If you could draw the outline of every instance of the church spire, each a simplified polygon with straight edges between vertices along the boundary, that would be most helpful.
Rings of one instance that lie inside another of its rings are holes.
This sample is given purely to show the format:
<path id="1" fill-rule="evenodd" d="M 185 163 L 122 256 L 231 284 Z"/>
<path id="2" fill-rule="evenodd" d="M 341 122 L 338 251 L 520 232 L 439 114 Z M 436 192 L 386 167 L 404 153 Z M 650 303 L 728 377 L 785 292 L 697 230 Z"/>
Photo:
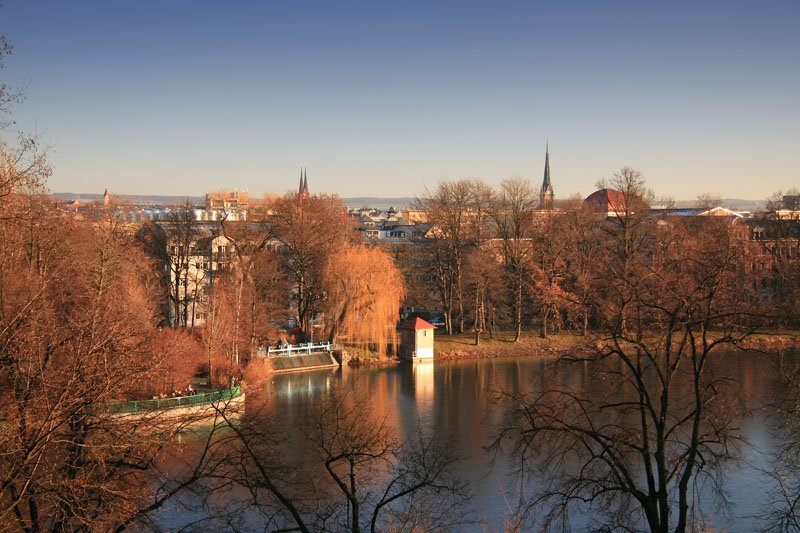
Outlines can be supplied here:
<path id="1" fill-rule="evenodd" d="M 298 195 L 301 197 L 307 198 L 309 195 L 307 177 L 307 169 L 305 166 L 301 166 L 301 171 L 300 186 Z"/>
<path id="2" fill-rule="evenodd" d="M 553 205 L 554 195 L 550 174 L 549 155 L 549 140 L 546 145 L 546 152 L 543 183 L 541 187 L 539 209 L 552 209 Z"/>
<path id="3" fill-rule="evenodd" d="M 304 186 L 304 168 L 305 167 L 301 166 L 300 173 L 300 180 L 299 185 L 298 194 L 302 194 Z"/>

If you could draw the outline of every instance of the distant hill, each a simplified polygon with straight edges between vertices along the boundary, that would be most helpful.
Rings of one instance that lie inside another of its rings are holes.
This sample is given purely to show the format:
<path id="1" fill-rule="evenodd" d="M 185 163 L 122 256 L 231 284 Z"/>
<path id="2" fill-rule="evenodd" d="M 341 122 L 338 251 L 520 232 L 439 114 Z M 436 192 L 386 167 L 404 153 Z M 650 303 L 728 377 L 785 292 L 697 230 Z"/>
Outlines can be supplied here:
<path id="1" fill-rule="evenodd" d="M 342 198 L 342 201 L 349 207 L 363 207 L 363 206 L 379 208 L 385 208 L 394 207 L 399 210 L 403 208 L 412 206 L 416 199 L 411 197 L 385 198 L 381 197 L 355 197 L 351 198 Z"/>
<path id="2" fill-rule="evenodd" d="M 722 203 L 724 206 L 728 206 L 738 210 L 747 211 L 757 211 L 763 209 L 765 206 L 766 202 L 762 200 L 761 201 L 738 199 L 724 199 Z"/>

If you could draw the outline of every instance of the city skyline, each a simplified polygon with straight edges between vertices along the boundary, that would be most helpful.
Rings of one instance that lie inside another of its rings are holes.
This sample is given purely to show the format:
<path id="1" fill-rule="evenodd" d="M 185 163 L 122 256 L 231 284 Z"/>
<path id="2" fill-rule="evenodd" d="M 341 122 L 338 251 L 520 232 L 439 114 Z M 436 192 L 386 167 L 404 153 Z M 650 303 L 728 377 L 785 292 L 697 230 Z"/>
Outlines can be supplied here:
<path id="1" fill-rule="evenodd" d="M 0 6 L 0 30 L 15 47 L 0 75 L 11 87 L 25 85 L 26 101 L 11 110 L 22 131 L 36 132 L 53 145 L 51 191 L 102 192 L 105 187 L 118 194 L 197 195 L 222 188 L 277 194 L 294 189 L 299 166 L 307 165 L 311 192 L 334 192 L 344 196 L 419 196 L 442 179 L 481 178 L 491 185 L 518 174 L 540 185 L 547 140 L 556 198 L 592 193 L 597 181 L 627 164 L 643 172 L 655 194 L 688 200 L 702 193 L 755 200 L 800 184 L 800 104 L 796 96 L 800 84 L 795 55 L 800 46 L 800 7 L 794 2 L 714 2 L 701 5 L 622 2 L 602 6 L 587 2 L 484 5 L 461 3 L 382 5 L 345 5 L 314 2 L 224 6 L 212 3 L 133 4 L 29 2 L 15 0 Z"/>

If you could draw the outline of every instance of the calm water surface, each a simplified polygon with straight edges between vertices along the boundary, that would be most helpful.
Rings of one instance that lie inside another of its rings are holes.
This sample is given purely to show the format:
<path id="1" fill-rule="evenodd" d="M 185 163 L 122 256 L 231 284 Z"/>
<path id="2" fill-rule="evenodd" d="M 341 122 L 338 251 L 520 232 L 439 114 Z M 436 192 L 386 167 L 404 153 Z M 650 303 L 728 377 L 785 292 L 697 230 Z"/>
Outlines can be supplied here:
<path id="1" fill-rule="evenodd" d="M 320 371 L 274 376 L 265 388 L 277 413 L 283 413 L 289 422 L 302 422 L 315 395 L 325 394 L 333 388 L 352 385 L 369 392 L 379 415 L 385 416 L 401 437 L 415 432 L 418 422 L 441 435 L 455 437 L 458 454 L 467 458 L 460 466 L 459 475 L 470 482 L 474 496 L 474 508 L 487 524 L 477 530 L 502 530 L 503 519 L 517 500 L 510 492 L 509 463 L 503 459 L 494 461 L 486 450 L 501 419 L 503 409 L 496 401 L 497 390 L 523 392 L 546 386 L 550 380 L 561 380 L 586 387 L 590 394 L 603 394 L 605 388 L 614 385 L 605 380 L 598 380 L 590 363 L 581 363 L 559 373 L 543 369 L 543 361 L 531 358 L 502 359 L 409 364 L 388 367 L 347 368 L 333 371 Z M 782 358 L 796 360 L 796 355 L 737 353 L 720 354 L 715 360 L 712 370 L 717 375 L 733 378 L 737 385 L 728 392 L 730 405 L 742 414 L 737 422 L 742 435 L 750 445 L 741 448 L 741 459 L 726 471 L 731 514 L 726 518 L 712 506 L 704 511 L 714 519 L 715 527 L 726 531 L 751 531 L 762 527 L 754 516 L 766 502 L 767 479 L 758 470 L 766 466 L 764 454 L 769 453 L 775 445 L 763 407 L 784 392 L 777 370 Z"/>
<path id="2" fill-rule="evenodd" d="M 503 455 L 494 460 L 487 450 L 506 409 L 497 400 L 498 391 L 525 392 L 560 383 L 583 387 L 591 395 L 601 398 L 615 384 L 599 372 L 596 363 L 581 362 L 566 369 L 554 370 L 534 357 L 398 365 L 387 367 L 348 368 L 273 376 L 265 386 L 265 394 L 257 402 L 267 401 L 270 407 L 264 416 L 280 416 L 289 428 L 300 428 L 312 420 L 314 400 L 336 389 L 355 387 L 372 398 L 375 410 L 371 417 L 385 418 L 400 438 L 414 433 L 419 424 L 442 437 L 455 439 L 456 453 L 466 459 L 458 465 L 458 475 L 469 482 L 473 495 L 472 507 L 483 523 L 463 530 L 480 531 L 502 531 L 505 518 L 517 503 L 509 474 L 512 461 Z M 713 530 L 739 532 L 761 530 L 766 526 L 755 517 L 768 501 L 769 479 L 760 473 L 778 442 L 770 430 L 766 406 L 787 393 L 778 369 L 787 362 L 797 363 L 800 359 L 796 354 L 784 355 L 735 352 L 717 355 L 709 369 L 715 376 L 732 378 L 726 403 L 738 417 L 735 425 L 747 444 L 740 449 L 740 459 L 727 468 L 725 485 L 730 503 L 728 514 L 724 514 L 700 495 L 704 514 L 713 520 Z M 158 524 L 167 529 L 177 528 L 203 516 L 202 512 L 171 504 L 157 517 Z M 304 437 L 298 429 L 281 452 L 288 462 L 304 463 Z M 197 438 L 187 437 L 174 451 L 192 457 L 203 442 L 191 443 Z M 245 410 L 254 418 L 250 421 L 258 425 L 261 411 L 249 398 Z M 584 531 L 586 516 L 572 515 L 572 531 Z M 535 478 L 527 488 L 532 492 L 536 484 Z M 253 521 L 253 530 L 260 530 L 259 524 Z"/>

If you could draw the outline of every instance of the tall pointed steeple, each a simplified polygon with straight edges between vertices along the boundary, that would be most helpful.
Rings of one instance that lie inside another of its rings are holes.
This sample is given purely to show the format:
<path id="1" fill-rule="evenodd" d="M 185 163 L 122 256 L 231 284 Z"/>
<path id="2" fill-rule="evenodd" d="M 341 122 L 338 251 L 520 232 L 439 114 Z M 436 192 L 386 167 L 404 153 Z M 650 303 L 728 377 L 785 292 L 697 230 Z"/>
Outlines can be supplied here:
<path id="1" fill-rule="evenodd" d="M 554 195 L 550 174 L 549 155 L 549 140 L 546 146 L 546 152 L 543 183 L 541 187 L 539 209 L 552 209 L 553 205 Z"/>
<path id="2" fill-rule="evenodd" d="M 299 184 L 298 195 L 302 194 L 304 186 L 304 168 L 305 167 L 301 166 L 300 175 L 300 180 Z"/>
<path id="3" fill-rule="evenodd" d="M 301 169 L 301 176 L 299 194 L 300 197 L 306 198 L 310 196 L 308 189 L 307 174 L 307 169 L 304 165 Z"/>

